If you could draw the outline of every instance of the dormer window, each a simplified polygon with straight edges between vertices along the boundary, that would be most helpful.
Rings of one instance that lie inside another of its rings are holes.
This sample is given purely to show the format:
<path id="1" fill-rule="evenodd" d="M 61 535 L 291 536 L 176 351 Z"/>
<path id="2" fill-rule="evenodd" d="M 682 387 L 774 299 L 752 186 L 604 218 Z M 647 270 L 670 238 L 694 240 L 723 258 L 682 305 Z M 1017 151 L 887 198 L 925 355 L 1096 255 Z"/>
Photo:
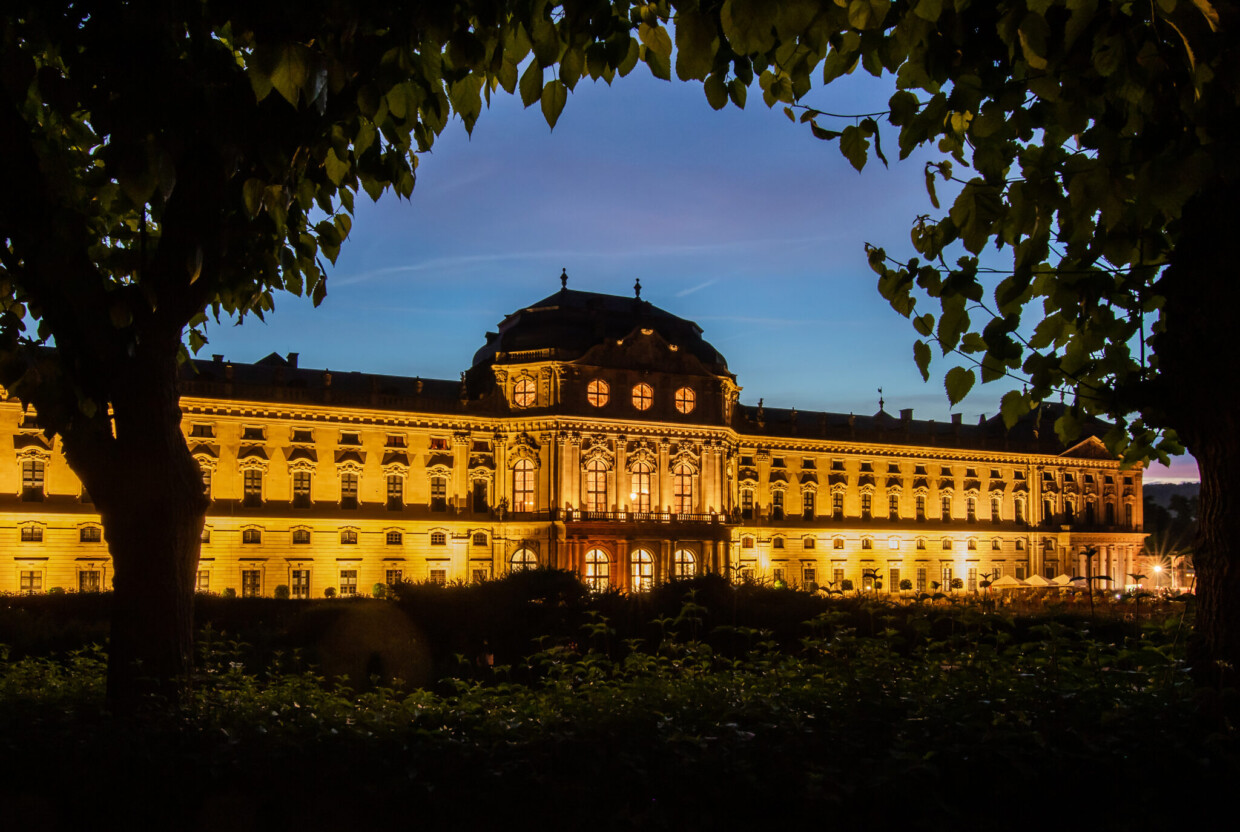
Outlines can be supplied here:
<path id="1" fill-rule="evenodd" d="M 388 434 L 386 438 L 385 446 L 389 448 L 404 448 L 407 446 L 405 434 Z"/>
<path id="2" fill-rule="evenodd" d="M 941 477 L 952 477 L 953 473 L 952 469 L 948 466 L 941 466 L 940 473 Z"/>
<path id="3" fill-rule="evenodd" d="M 304 444 L 313 443 L 313 430 L 306 428 L 293 428 L 291 435 L 291 443 Z"/>
<path id="4" fill-rule="evenodd" d="M 899 465 L 894 463 L 889 463 L 886 471 L 890 474 L 899 474 L 900 470 Z"/>
<path id="5" fill-rule="evenodd" d="M 432 451 L 449 451 L 449 441 L 447 437 L 431 437 L 429 441 L 429 449 Z"/>
<path id="6" fill-rule="evenodd" d="M 977 473 L 977 468 L 966 468 L 965 478 L 977 479 Z"/>
<path id="7" fill-rule="evenodd" d="M 214 432 L 213 425 L 209 424 L 193 424 L 189 434 L 191 438 L 209 439 L 214 438 Z"/>
<path id="8" fill-rule="evenodd" d="M 803 458 L 801 466 L 803 470 L 812 470 L 816 468 L 816 464 L 814 458 Z"/>
<path id="9" fill-rule="evenodd" d="M 587 387 L 587 400 L 590 405 L 594 407 L 603 407 L 608 403 L 610 395 L 609 390 L 609 385 L 604 381 L 600 379 L 595 379 L 590 381 Z"/>
<path id="10" fill-rule="evenodd" d="M 772 468 L 785 468 L 785 457 L 772 457 Z"/>
<path id="11" fill-rule="evenodd" d="M 696 402 L 696 393 L 690 388 L 686 387 L 682 387 L 675 392 L 674 399 L 675 406 L 677 411 L 683 414 L 689 414 L 694 410 Z"/>
<path id="12" fill-rule="evenodd" d="M 522 408 L 531 406 L 535 403 L 536 395 L 535 381 L 530 378 L 522 378 L 515 383 L 513 394 L 513 400 L 515 405 Z"/>
<path id="13" fill-rule="evenodd" d="M 831 461 L 831 471 L 844 471 L 845 469 L 843 460 L 836 459 Z"/>
<path id="14" fill-rule="evenodd" d="M 342 446 L 361 446 L 360 436 L 359 432 L 341 432 L 339 443 Z"/>
<path id="15" fill-rule="evenodd" d="M 635 409 L 642 411 L 648 410 L 652 406 L 653 400 L 653 389 L 649 384 L 643 383 L 639 383 L 632 388 L 632 403 Z"/>
<path id="16" fill-rule="evenodd" d="M 265 438 L 265 428 L 256 426 L 244 426 L 241 437 L 242 441 L 264 442 Z"/>
<path id="17" fill-rule="evenodd" d="M 927 469 L 925 465 L 916 465 L 914 473 L 915 476 L 927 476 Z"/>
<path id="18" fill-rule="evenodd" d="M 861 473 L 873 473 L 873 467 L 872 463 L 868 462 L 862 462 L 859 469 Z"/>

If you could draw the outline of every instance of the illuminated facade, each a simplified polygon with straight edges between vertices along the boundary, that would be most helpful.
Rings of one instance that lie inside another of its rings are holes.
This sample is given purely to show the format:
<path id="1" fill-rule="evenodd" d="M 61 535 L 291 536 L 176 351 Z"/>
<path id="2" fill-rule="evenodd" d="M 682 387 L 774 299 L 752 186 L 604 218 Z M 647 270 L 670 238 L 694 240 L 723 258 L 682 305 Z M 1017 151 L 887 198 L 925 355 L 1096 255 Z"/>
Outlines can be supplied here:
<path id="1" fill-rule="evenodd" d="M 592 586 L 636 590 L 671 578 L 709 571 L 803 586 L 928 590 L 959 578 L 966 592 L 989 578 L 1085 574 L 1084 550 L 1097 548 L 1091 571 L 1123 586 L 1141 546 L 1141 471 L 1123 470 L 1092 435 L 1066 450 L 1030 422 L 1006 432 L 998 417 L 973 425 L 914 420 L 910 411 L 861 416 L 742 406 L 736 379 L 696 325 L 638 299 L 564 289 L 504 319 L 458 382 L 303 369 L 295 356 L 269 356 L 253 365 L 201 360 L 183 383 L 184 430 L 212 501 L 204 531 L 197 585 L 202 591 L 301 597 L 364 595 L 399 580 L 474 581 L 539 564 L 575 570 Z M 111 587 L 111 563 L 97 513 L 55 445 L 12 399 L 0 405 L 13 450 L 0 456 L 0 592 L 99 591 Z"/>

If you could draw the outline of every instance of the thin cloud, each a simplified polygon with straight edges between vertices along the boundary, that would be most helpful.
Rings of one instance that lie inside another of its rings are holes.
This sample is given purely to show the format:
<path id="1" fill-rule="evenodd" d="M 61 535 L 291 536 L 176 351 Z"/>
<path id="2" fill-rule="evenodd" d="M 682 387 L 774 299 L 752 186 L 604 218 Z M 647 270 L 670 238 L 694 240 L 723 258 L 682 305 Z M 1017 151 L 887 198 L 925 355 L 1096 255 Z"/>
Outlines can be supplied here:
<path id="1" fill-rule="evenodd" d="M 680 291 L 675 294 L 677 298 L 688 296 L 717 283 L 718 279 L 711 279 L 689 288 Z"/>

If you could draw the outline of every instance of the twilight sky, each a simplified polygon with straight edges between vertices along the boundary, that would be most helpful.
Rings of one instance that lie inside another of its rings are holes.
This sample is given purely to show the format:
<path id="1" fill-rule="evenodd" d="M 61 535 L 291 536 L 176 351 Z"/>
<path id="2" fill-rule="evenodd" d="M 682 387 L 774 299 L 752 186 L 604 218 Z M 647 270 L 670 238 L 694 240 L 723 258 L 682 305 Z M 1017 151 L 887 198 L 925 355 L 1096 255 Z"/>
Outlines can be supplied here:
<path id="1" fill-rule="evenodd" d="M 881 385 L 888 413 L 912 406 L 918 418 L 947 419 L 951 410 L 940 381 L 949 361 L 937 359 L 925 384 L 911 359 L 915 331 L 879 297 L 862 245 L 871 241 L 903 259 L 913 254 L 908 231 L 916 215 L 934 212 L 924 191 L 923 158 L 897 162 L 894 132 L 883 134 L 891 169 L 872 162 L 859 175 L 836 149 L 763 104 L 756 83 L 746 110 L 712 111 L 699 86 L 658 81 L 642 66 L 610 87 L 583 79 L 551 132 L 536 105 L 528 110 L 500 91 L 469 137 L 455 121 L 420 160 L 417 185 L 408 203 L 387 195 L 377 205 L 359 193 L 354 228 L 328 281 L 328 297 L 316 311 L 307 300 L 281 296 L 269 321 L 212 327 L 202 357 L 219 352 L 236 361 L 254 361 L 272 351 L 300 353 L 301 366 L 455 379 L 502 317 L 559 289 L 560 268 L 567 268 L 570 288 L 629 295 L 640 277 L 644 299 L 700 325 L 743 385 L 742 403 L 874 414 Z M 805 103 L 834 112 L 861 113 L 884 109 L 889 84 L 860 74 L 825 91 L 816 89 Z M 995 413 L 1005 386 L 980 384 L 957 409 L 970 422 Z M 1186 458 L 1170 469 L 1151 469 L 1149 478 L 1197 478 L 1196 465 Z"/>

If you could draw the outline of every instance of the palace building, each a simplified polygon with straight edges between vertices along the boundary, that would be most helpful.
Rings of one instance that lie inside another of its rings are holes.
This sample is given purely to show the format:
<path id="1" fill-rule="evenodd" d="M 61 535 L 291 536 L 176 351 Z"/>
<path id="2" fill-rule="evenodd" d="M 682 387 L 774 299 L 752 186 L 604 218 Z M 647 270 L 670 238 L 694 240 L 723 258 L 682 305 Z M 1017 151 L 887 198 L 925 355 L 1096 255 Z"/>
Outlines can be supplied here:
<path id="1" fill-rule="evenodd" d="M 1090 570 L 1124 586 L 1142 544 L 1141 470 L 1123 470 L 1094 434 L 1065 449 L 1056 439 L 1049 418 L 1025 420 L 1009 431 L 998 416 L 973 424 L 916 420 L 911 410 L 862 416 L 740 404 L 738 381 L 696 324 L 634 298 L 570 290 L 563 275 L 561 290 L 504 318 L 458 381 L 334 372 L 299 367 L 296 353 L 242 365 L 217 357 L 188 366 L 182 385 L 184 432 L 212 502 L 203 535 L 197 587 L 207 592 L 300 597 L 367 595 L 397 581 L 468 582 L 541 565 L 576 570 L 591 587 L 639 591 L 658 582 L 708 571 L 802 587 L 925 590 L 960 579 L 966 592 L 988 579 L 1086 574 L 1085 550 L 1096 550 Z M 113 569 L 98 515 L 58 449 L 14 399 L 0 403 L 0 418 L 13 443 L 0 460 L 0 587 L 2 592 L 92 591 L 110 588 Z"/>

